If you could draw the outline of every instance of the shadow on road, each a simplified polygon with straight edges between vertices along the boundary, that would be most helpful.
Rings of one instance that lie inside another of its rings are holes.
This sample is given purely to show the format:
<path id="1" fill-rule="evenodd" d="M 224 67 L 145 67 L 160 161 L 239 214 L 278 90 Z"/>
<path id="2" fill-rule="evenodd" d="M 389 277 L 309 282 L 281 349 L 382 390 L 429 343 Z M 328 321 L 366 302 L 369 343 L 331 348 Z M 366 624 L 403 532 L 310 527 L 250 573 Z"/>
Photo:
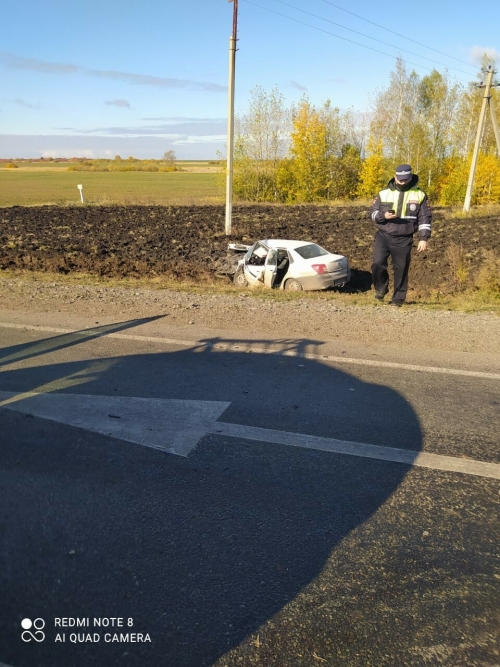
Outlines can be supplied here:
<path id="1" fill-rule="evenodd" d="M 118 333 L 165 317 L 164 315 L 156 316 L 100 326 L 47 338 L 45 339 L 6 348 L 0 350 L 0 366 L 5 365 L 35 357 L 59 350 L 75 346 L 91 339 L 99 338 L 114 333 Z"/>
<path id="2" fill-rule="evenodd" d="M 0 562 L 1 660 L 15 667 L 117 666 L 198 667 L 211 665 L 279 612 L 317 578 L 340 542 L 384 504 L 404 479 L 408 466 L 207 434 L 187 459 L 1 408 L 2 544 Z M 83 394 L 221 401 L 232 403 L 218 421 L 419 450 L 423 439 L 418 419 L 405 399 L 384 385 L 369 384 L 311 359 L 234 350 L 238 342 L 244 348 L 249 341 L 212 340 L 183 351 L 115 357 L 102 362 L 103 372 L 90 374 L 88 382 L 65 390 Z M 69 643 L 69 632 L 93 633 L 95 628 L 66 629 L 66 643 L 55 643 L 54 618 L 132 617 L 134 632 L 149 633 L 152 643 Z M 90 362 L 74 362 L 3 372 L 0 390 L 27 392 L 58 381 L 64 394 L 64 377 L 84 376 Z M 47 641 L 36 645 L 22 643 L 20 621 L 25 617 L 46 619 Z M 307 350 L 318 341 L 291 341 L 288 349 Z M 232 346 L 231 351 L 216 349 L 222 342 Z M 275 665 L 288 665 L 286 657 Z"/>

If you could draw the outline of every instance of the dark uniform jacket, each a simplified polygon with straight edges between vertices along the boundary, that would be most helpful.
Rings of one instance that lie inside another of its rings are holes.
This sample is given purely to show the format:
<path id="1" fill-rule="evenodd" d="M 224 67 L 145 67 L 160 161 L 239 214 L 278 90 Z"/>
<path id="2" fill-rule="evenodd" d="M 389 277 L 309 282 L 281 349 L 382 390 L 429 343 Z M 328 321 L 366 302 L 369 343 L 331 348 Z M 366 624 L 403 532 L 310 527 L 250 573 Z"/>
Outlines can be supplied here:
<path id="1" fill-rule="evenodd" d="M 430 206 L 426 195 L 418 186 L 418 176 L 414 174 L 411 180 L 407 185 L 397 185 L 393 177 L 387 187 L 378 194 L 371 208 L 371 218 L 376 224 L 379 230 L 392 236 L 409 236 L 418 231 L 420 240 L 426 240 L 430 239 L 432 218 Z M 384 214 L 392 208 L 396 213 L 397 217 L 390 220 L 385 219 Z"/>

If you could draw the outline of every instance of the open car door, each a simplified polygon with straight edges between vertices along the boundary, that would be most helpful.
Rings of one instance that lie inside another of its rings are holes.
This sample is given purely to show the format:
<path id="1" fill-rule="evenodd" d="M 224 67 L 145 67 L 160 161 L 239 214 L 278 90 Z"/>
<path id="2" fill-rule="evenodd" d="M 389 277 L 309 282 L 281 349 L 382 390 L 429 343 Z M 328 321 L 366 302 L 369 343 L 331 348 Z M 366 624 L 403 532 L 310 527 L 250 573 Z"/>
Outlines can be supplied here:
<path id="1" fill-rule="evenodd" d="M 251 285 L 256 285 L 264 283 L 264 275 L 266 259 L 269 251 L 267 247 L 258 241 L 246 254 L 244 260 L 244 272 L 247 282 Z"/>
<path id="2" fill-rule="evenodd" d="M 277 260 L 278 254 L 276 249 L 270 249 L 267 256 L 265 265 L 264 274 L 264 283 L 265 287 L 272 288 L 277 274 Z"/>

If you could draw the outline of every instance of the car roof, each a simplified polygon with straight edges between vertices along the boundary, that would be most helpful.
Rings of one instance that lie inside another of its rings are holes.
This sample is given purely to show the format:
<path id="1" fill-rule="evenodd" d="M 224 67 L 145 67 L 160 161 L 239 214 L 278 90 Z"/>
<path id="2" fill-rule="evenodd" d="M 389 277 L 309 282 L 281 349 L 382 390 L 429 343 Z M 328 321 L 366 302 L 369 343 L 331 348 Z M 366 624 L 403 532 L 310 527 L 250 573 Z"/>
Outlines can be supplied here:
<path id="1" fill-rule="evenodd" d="M 314 243 L 310 241 L 287 240 L 279 239 L 269 239 L 267 240 L 262 240 L 261 242 L 270 248 L 278 248 L 295 249 L 307 245 Z"/>

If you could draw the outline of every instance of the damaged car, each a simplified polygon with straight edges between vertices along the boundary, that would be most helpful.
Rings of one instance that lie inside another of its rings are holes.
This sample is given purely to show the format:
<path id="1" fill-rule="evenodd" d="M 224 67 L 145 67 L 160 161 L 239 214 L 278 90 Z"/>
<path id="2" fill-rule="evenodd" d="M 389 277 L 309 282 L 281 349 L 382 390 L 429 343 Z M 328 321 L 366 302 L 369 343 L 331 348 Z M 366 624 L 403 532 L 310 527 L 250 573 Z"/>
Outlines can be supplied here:
<path id="1" fill-rule="evenodd" d="M 295 240 L 272 240 L 260 240 L 251 246 L 239 244 L 230 244 L 229 249 L 238 252 L 246 252 L 238 262 L 233 279 L 234 284 L 239 287 L 264 285 L 269 288 L 277 288 L 291 291 L 314 290 L 322 290 L 335 287 L 342 287 L 350 281 L 349 263 L 345 256 L 332 253 L 315 243 Z"/>

